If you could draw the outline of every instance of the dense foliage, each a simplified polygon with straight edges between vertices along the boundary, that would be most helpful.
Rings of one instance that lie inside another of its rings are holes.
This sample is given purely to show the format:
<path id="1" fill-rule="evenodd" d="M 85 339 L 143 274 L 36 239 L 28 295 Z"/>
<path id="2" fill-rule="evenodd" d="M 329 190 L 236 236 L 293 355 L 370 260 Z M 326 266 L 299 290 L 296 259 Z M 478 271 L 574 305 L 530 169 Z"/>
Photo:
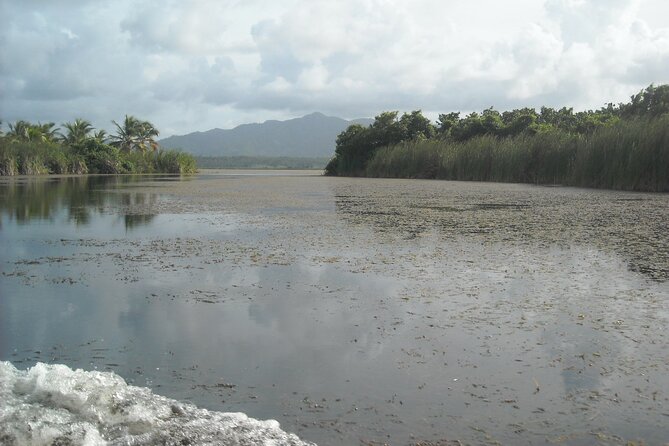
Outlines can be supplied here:
<path id="1" fill-rule="evenodd" d="M 629 103 L 608 105 L 600 110 L 574 113 L 570 108 L 555 109 L 542 106 L 539 112 L 529 107 L 501 113 L 491 108 L 479 113 L 474 112 L 462 118 L 459 113 L 441 114 L 436 125 L 432 124 L 418 111 L 398 117 L 397 111 L 378 115 L 370 127 L 352 126 L 338 136 L 335 154 L 326 168 L 326 174 L 393 177 L 436 178 L 441 179 L 545 183 L 634 190 L 669 191 L 669 85 L 651 86 L 632 97 Z"/>
<path id="2" fill-rule="evenodd" d="M 121 126 L 113 121 L 117 129 L 116 134 L 109 135 L 103 130 L 95 131 L 90 122 L 83 119 L 77 119 L 73 122 L 63 124 L 64 133 L 52 123 L 35 124 L 25 121 L 18 121 L 9 125 L 9 131 L 5 134 L 0 133 L 0 175 L 75 174 L 95 173 L 100 174 L 141 173 L 191 173 L 196 171 L 195 160 L 191 155 L 172 150 L 160 150 L 154 139 L 159 133 L 152 124 L 127 115 Z"/>

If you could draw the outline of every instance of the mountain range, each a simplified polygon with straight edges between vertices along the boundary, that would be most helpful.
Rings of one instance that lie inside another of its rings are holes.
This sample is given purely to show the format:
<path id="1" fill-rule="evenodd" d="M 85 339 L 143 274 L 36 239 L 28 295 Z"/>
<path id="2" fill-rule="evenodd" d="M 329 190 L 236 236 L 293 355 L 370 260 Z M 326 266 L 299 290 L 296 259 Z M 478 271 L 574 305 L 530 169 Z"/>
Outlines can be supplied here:
<path id="1" fill-rule="evenodd" d="M 163 148 L 179 149 L 197 156 L 251 156 L 329 157 L 334 154 L 336 136 L 352 124 L 357 123 L 366 126 L 372 123 L 372 119 L 363 118 L 349 121 L 341 118 L 328 116 L 321 113 L 313 113 L 302 117 L 283 121 L 269 120 L 262 123 L 244 124 L 231 129 L 216 128 L 208 131 L 172 136 L 158 141 Z"/>

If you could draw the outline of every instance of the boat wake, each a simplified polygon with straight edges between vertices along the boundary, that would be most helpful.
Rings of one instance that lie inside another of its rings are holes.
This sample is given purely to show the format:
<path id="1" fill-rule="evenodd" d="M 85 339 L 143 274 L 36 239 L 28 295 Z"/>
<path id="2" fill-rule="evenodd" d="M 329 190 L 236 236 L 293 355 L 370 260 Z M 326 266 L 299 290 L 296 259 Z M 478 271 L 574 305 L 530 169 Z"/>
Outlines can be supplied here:
<path id="1" fill-rule="evenodd" d="M 0 445 L 129 445 L 272 445 L 310 445 L 294 435 L 281 430 L 276 420 L 259 421 L 241 413 L 227 413 L 210 411 L 154 394 L 147 388 L 128 385 L 121 377 L 111 372 L 73 370 L 64 365 L 50 365 L 39 363 L 26 371 L 18 370 L 10 362 L 0 362 Z"/>

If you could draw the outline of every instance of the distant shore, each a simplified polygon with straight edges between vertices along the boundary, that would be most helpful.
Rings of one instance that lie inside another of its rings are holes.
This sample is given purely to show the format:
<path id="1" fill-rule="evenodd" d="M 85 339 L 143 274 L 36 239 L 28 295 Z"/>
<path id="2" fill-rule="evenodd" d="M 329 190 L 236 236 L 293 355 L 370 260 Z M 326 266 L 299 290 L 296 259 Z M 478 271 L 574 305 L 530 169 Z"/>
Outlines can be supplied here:
<path id="1" fill-rule="evenodd" d="M 278 156 L 274 157 L 262 156 L 195 156 L 195 160 L 198 168 L 250 169 L 287 169 L 291 170 L 314 169 L 323 170 L 330 158 L 318 157 L 300 157 Z"/>

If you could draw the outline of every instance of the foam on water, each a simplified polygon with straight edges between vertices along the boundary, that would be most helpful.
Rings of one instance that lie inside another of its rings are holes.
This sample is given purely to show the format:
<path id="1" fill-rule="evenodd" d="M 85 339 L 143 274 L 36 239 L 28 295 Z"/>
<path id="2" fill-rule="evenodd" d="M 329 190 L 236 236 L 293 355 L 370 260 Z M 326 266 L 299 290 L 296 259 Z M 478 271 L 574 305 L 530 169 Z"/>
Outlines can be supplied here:
<path id="1" fill-rule="evenodd" d="M 154 445 L 193 445 L 197 444 L 220 445 L 309 445 L 293 434 L 284 432 L 275 420 L 259 421 L 240 413 L 224 413 L 205 410 L 154 394 L 147 388 L 130 386 L 119 376 L 110 372 L 91 372 L 71 369 L 64 365 L 50 365 L 39 363 L 25 371 L 18 370 L 9 362 L 0 362 L 0 444 L 15 445 Z"/>

